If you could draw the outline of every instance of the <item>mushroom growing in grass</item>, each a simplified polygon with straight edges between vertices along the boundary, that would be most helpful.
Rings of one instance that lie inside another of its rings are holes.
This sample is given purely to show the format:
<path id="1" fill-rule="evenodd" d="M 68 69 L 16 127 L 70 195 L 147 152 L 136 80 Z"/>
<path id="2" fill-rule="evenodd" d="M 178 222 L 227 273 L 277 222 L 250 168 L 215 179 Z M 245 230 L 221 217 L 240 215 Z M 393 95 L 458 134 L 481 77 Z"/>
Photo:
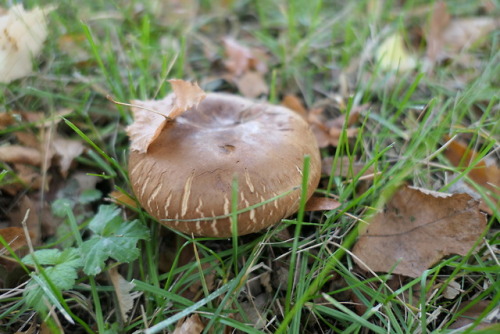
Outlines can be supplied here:
<path id="1" fill-rule="evenodd" d="M 310 156 L 309 175 L 307 182 L 307 199 L 311 196 L 318 184 L 321 171 L 319 149 L 307 122 L 299 115 L 284 107 L 253 101 L 234 95 L 218 93 L 204 93 L 197 85 L 178 80 L 171 80 L 174 92 L 161 101 L 134 101 L 133 111 L 136 120 L 127 130 L 131 140 L 131 149 L 129 161 L 129 177 L 136 197 L 146 211 L 163 224 L 173 229 L 198 236 L 227 237 L 232 235 L 232 225 L 231 217 L 233 180 L 237 180 L 238 188 L 237 213 L 237 234 L 242 235 L 256 232 L 275 224 L 298 211 L 301 194 L 304 155 Z M 146 133 L 148 126 L 152 133 Z"/>

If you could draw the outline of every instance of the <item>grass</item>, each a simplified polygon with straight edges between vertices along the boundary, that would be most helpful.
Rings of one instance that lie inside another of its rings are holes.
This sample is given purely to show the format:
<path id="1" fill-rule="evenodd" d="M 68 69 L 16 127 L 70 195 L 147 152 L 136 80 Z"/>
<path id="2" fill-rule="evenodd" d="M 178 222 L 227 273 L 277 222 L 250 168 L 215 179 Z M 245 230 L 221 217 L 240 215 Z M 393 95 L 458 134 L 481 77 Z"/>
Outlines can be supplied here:
<path id="1" fill-rule="evenodd" d="M 338 108 L 347 113 L 365 102 L 371 105 L 363 114 L 359 133 L 354 139 L 342 136 L 337 147 L 322 149 L 322 157 L 333 157 L 333 170 L 337 169 L 344 155 L 375 170 L 371 186 L 360 193 L 362 171 L 348 182 L 343 177 L 325 176 L 317 192 L 339 199 L 343 206 L 335 210 L 318 213 L 306 213 L 303 200 L 297 215 L 262 233 L 230 239 L 195 238 L 162 228 L 143 211 L 130 207 L 125 215 L 131 220 L 137 218 L 150 234 L 149 241 L 139 241 L 140 257 L 129 264 L 120 264 L 121 274 L 141 292 L 127 321 L 119 314 L 110 280 L 106 277 L 109 268 L 119 264 L 110 260 L 100 275 L 87 275 L 80 270 L 73 288 L 62 292 L 41 264 L 36 266 L 41 282 L 56 308 L 37 312 L 23 301 L 22 285 L 18 293 L 4 288 L 0 302 L 0 331 L 26 330 L 30 325 L 44 322 L 53 332 L 66 331 L 110 333 L 142 331 L 153 333 L 172 331 L 179 320 L 196 312 L 205 321 L 205 333 L 240 332 L 249 333 L 400 333 L 453 332 L 449 327 L 468 307 L 491 300 L 469 332 L 500 303 L 498 207 L 490 217 L 478 252 L 446 258 L 415 279 L 386 274 L 373 275 L 357 270 L 350 251 L 357 237 L 357 226 L 379 209 L 403 182 L 430 189 L 447 191 L 471 170 L 454 168 L 439 150 L 446 136 L 461 135 L 478 154 L 477 162 L 485 157 L 499 161 L 499 32 L 490 33 L 487 43 L 471 50 L 478 65 L 439 64 L 433 75 L 385 73 L 373 58 L 375 42 L 391 31 L 403 31 L 406 39 L 430 14 L 415 17 L 415 10 L 433 2 L 421 1 L 363 1 L 351 2 L 311 0 L 275 1 L 197 1 L 198 11 L 195 17 L 159 16 L 154 1 L 97 1 L 81 4 L 63 0 L 50 15 L 50 33 L 34 75 L 5 86 L 0 94 L 1 110 L 44 111 L 47 118 L 56 118 L 56 112 L 68 107 L 72 112 L 50 130 L 84 142 L 89 151 L 77 159 L 77 169 L 98 176 L 102 196 L 88 205 L 77 199 L 70 203 L 57 235 L 51 235 L 41 247 L 78 248 L 90 234 L 89 222 L 112 189 L 131 194 L 126 170 L 128 143 L 124 128 L 132 119 L 129 109 L 109 102 L 106 94 L 121 102 L 164 96 L 170 91 L 165 79 L 180 78 L 199 81 L 206 90 L 237 92 L 235 87 L 220 79 L 224 72 L 221 38 L 231 34 L 248 45 L 264 48 L 269 53 L 267 80 L 270 86 L 269 100 L 278 103 L 285 94 L 294 93 L 310 108 L 323 98 L 340 98 L 346 107 Z M 482 10 L 477 2 L 458 1 L 448 3 L 451 14 L 473 16 Z M 12 140 L 18 130 L 39 131 L 35 123 L 22 123 L 0 130 L 2 144 Z M 461 283 L 458 296 L 450 300 L 443 296 L 450 281 Z M 0 183 L 12 182 L 16 172 L 3 162 Z M 256 294 L 265 296 L 257 316 L 244 311 L 256 303 Z M 76 41 L 68 50 L 61 47 L 61 35 Z M 27 8 L 50 1 L 25 1 Z M 454 182 L 447 179 L 452 172 L 459 174 Z M 263 325 L 257 330 L 253 324 L 260 319 Z M 185 254 L 193 254 L 194 260 L 186 261 Z M 233 186 L 233 198 L 237 198 L 237 184 Z M 19 193 L 9 198 L 19 202 Z M 470 81 L 460 79 L 467 74 Z"/>

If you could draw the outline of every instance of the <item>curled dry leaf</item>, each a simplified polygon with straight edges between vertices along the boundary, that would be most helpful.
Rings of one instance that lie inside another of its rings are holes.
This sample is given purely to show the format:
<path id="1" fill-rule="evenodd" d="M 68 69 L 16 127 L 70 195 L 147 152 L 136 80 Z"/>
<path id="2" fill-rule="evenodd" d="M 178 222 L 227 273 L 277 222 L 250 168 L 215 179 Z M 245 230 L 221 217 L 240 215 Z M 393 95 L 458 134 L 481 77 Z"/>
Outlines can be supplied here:
<path id="1" fill-rule="evenodd" d="M 141 153 L 147 152 L 148 147 L 158 136 L 167 123 L 168 119 L 173 120 L 185 111 L 196 106 L 205 98 L 206 94 L 196 83 L 192 83 L 176 79 L 169 80 L 173 89 L 173 93 L 160 100 L 149 100 L 145 101 L 137 100 L 132 101 L 132 111 L 134 115 L 134 123 L 128 126 L 126 130 L 131 142 L 131 150 L 137 151 Z"/>
<path id="2" fill-rule="evenodd" d="M 423 192 L 415 188 L 404 186 L 398 190 L 387 204 L 383 212 L 376 215 L 364 231 L 360 231 L 360 237 L 354 247 L 353 252 L 356 256 L 355 261 L 362 267 L 368 266 L 372 270 L 378 272 L 391 272 L 412 277 L 417 277 L 443 257 L 451 254 L 466 255 L 474 245 L 486 226 L 486 216 L 479 211 L 479 203 L 466 194 L 457 194 L 444 197 L 437 197 Z"/>
<path id="3" fill-rule="evenodd" d="M 183 318 L 178 322 L 174 331 L 173 334 L 198 334 L 202 332 L 204 330 L 205 326 L 202 322 L 198 314 L 193 314 L 193 315 L 187 318 Z"/>
<path id="4" fill-rule="evenodd" d="M 139 291 L 133 292 L 130 291 L 136 286 L 133 283 L 129 282 L 122 277 L 118 272 L 118 267 L 113 267 L 108 270 L 110 279 L 113 285 L 118 302 L 118 307 L 122 318 L 125 323 L 128 319 L 128 314 L 133 307 L 134 301 L 143 293 Z"/>
<path id="5" fill-rule="evenodd" d="M 48 6 L 44 8 L 37 7 L 27 12 L 21 4 L 12 7 L 7 12 L 0 16 L 0 82 L 7 83 L 28 75 L 32 72 L 32 57 L 36 57 L 41 50 L 47 35 L 46 15 L 55 8 Z"/>
<path id="6" fill-rule="evenodd" d="M 485 189 L 487 194 L 496 206 L 498 206 L 500 202 L 494 198 L 500 198 L 500 169 L 492 162 L 488 164 L 484 159 L 476 163 L 475 167 L 468 172 L 468 177 Z M 478 159 L 478 153 L 470 149 L 463 143 L 459 141 L 452 141 L 449 142 L 445 152 L 446 158 L 455 166 L 461 168 L 465 168 Z M 491 208 L 485 205 L 481 205 L 481 208 L 490 214 L 492 214 L 494 208 Z M 475 192 L 474 188 L 469 186 L 471 192 Z M 448 136 L 446 139 L 449 140 Z"/>
<path id="7" fill-rule="evenodd" d="M 282 101 L 282 104 L 290 109 L 295 111 L 307 119 L 316 138 L 319 147 L 322 148 L 330 146 L 338 146 L 344 124 L 346 121 L 346 134 L 347 138 L 353 138 L 357 136 L 358 132 L 358 128 L 351 128 L 358 120 L 361 111 L 369 106 L 366 104 L 352 109 L 347 120 L 346 119 L 346 114 L 342 114 L 332 119 L 327 119 L 324 108 L 314 108 L 308 111 L 304 106 L 300 99 L 293 95 L 286 95 Z"/>
<path id="8" fill-rule="evenodd" d="M 417 66 L 417 62 L 414 56 L 409 53 L 404 44 L 403 36 L 400 33 L 396 32 L 385 39 L 376 50 L 375 59 L 380 68 L 385 71 L 397 71 L 406 72 L 414 70 Z"/>
<path id="9" fill-rule="evenodd" d="M 324 197 L 319 197 L 313 196 L 307 201 L 305 209 L 307 211 L 324 211 L 333 210 L 341 206 L 341 203 L 336 200 L 332 198 Z"/>
<path id="10" fill-rule="evenodd" d="M 261 73 L 253 71 L 249 71 L 244 74 L 240 77 L 236 79 L 236 84 L 239 90 L 243 96 L 250 98 L 256 98 L 264 94 L 268 93 L 269 89 Z"/>
<path id="11" fill-rule="evenodd" d="M 467 301 L 461 304 L 457 312 L 459 312 L 465 308 L 467 308 L 455 322 L 449 326 L 449 329 L 458 329 L 471 324 L 478 318 L 479 318 L 492 301 L 482 300 L 473 305 L 469 305 L 473 302 Z M 492 325 L 488 320 L 488 316 L 484 319 L 473 329 L 479 330 L 480 329 L 484 329 Z M 483 332 L 486 333 L 494 333 L 493 331 L 491 332 Z"/>
<path id="12" fill-rule="evenodd" d="M 223 41 L 225 49 L 226 59 L 224 63 L 227 70 L 235 76 L 242 76 L 246 71 L 255 70 L 262 73 L 267 72 L 267 67 L 265 63 L 262 59 L 263 55 L 259 52 L 250 50 L 250 48 L 244 46 L 231 37 L 225 37 Z"/>
<path id="13" fill-rule="evenodd" d="M 228 37 L 223 39 L 226 57 L 224 64 L 229 73 L 228 80 L 234 82 L 237 86 L 240 92 L 246 97 L 255 98 L 263 94 L 267 94 L 269 90 L 268 86 L 264 78 L 264 75 L 267 71 L 267 67 L 263 59 L 265 55 L 257 50 L 252 50 L 247 47 L 242 45 L 232 38 Z"/>
<path id="14" fill-rule="evenodd" d="M 426 54 L 431 69 L 435 62 L 439 61 L 447 57 L 453 57 L 468 49 L 500 26 L 500 21 L 492 17 L 478 17 L 452 18 L 444 1 L 439 1 L 435 3 L 429 23 L 426 32 L 427 49 Z"/>
<path id="15" fill-rule="evenodd" d="M 2 130 L 13 124 L 15 121 L 14 117 L 9 113 L 4 112 L 0 113 L 0 130 Z"/>
<path id="16" fill-rule="evenodd" d="M 42 155 L 40 151 L 34 148 L 31 148 L 18 145 L 9 145 L 5 146 L 0 146 L 0 161 L 8 163 L 16 163 L 27 164 L 35 166 L 39 166 L 42 161 Z"/>
<path id="17" fill-rule="evenodd" d="M 300 99 L 294 95 L 290 94 L 287 94 L 283 99 L 281 103 L 281 104 L 290 109 L 296 112 L 305 118 L 307 118 L 308 111 L 307 110 Z"/>
<path id="18" fill-rule="evenodd" d="M 116 190 L 114 190 L 108 195 L 111 201 L 119 205 L 124 206 L 129 206 L 133 208 L 138 208 L 136 201 L 135 201 L 128 195 L 120 191 Z"/>
<path id="19" fill-rule="evenodd" d="M 355 162 L 347 156 L 343 156 L 338 159 L 335 166 L 335 169 L 333 169 L 333 157 L 326 157 L 322 159 L 322 174 L 328 175 L 339 176 L 345 178 L 352 178 L 358 175 L 365 168 L 365 164 L 361 162 Z M 374 173 L 374 169 L 371 165 L 365 171 L 362 176 L 368 176 Z"/>
<path id="20" fill-rule="evenodd" d="M 15 251 L 20 248 L 27 245 L 27 242 L 24 231 L 22 227 L 9 227 L 0 229 L 0 234 L 13 251 Z M 3 255 L 8 252 L 5 247 L 2 246 L 0 249 L 0 255 Z"/>
<path id="21" fill-rule="evenodd" d="M 55 153 L 59 158 L 60 171 L 64 177 L 67 177 L 68 172 L 72 162 L 77 157 L 81 155 L 84 151 L 85 147 L 81 141 L 62 138 L 57 138 L 52 142 L 52 146 L 55 151 Z"/>

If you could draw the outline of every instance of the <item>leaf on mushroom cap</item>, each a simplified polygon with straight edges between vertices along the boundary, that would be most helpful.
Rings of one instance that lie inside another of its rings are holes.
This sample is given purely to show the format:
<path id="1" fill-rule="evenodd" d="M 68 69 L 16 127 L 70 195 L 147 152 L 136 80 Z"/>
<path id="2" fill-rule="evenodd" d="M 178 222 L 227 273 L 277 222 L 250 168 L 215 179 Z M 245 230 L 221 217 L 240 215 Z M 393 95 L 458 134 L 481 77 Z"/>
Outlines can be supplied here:
<path id="1" fill-rule="evenodd" d="M 206 96 L 205 92 L 195 83 L 191 83 L 186 81 L 175 79 L 169 80 L 173 89 L 173 93 L 160 100 L 132 100 L 132 110 L 134 117 L 134 123 L 128 126 L 126 130 L 131 142 L 131 150 L 143 153 L 147 152 L 149 146 L 158 137 L 168 120 L 173 120 L 187 110 L 198 105 Z"/>

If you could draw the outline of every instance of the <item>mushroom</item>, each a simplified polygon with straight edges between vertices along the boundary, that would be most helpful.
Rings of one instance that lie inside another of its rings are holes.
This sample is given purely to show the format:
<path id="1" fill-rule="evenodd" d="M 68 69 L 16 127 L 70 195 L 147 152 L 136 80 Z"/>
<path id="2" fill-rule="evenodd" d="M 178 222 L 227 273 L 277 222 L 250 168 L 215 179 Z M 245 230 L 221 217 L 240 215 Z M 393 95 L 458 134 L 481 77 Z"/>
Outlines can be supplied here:
<path id="1" fill-rule="evenodd" d="M 203 101 L 167 124 L 145 153 L 131 151 L 129 161 L 129 175 L 133 190 L 139 202 L 149 214 L 170 228 L 195 236 L 228 237 L 232 235 L 231 210 L 232 182 L 236 178 L 238 182 L 238 198 L 237 235 L 243 235 L 259 231 L 298 211 L 303 174 L 303 160 L 305 155 L 310 155 L 310 162 L 307 197 L 311 196 L 318 184 L 321 173 L 320 155 L 314 134 L 310 130 L 308 123 L 298 114 L 284 107 L 258 102 L 229 94 L 208 93 Z"/>

